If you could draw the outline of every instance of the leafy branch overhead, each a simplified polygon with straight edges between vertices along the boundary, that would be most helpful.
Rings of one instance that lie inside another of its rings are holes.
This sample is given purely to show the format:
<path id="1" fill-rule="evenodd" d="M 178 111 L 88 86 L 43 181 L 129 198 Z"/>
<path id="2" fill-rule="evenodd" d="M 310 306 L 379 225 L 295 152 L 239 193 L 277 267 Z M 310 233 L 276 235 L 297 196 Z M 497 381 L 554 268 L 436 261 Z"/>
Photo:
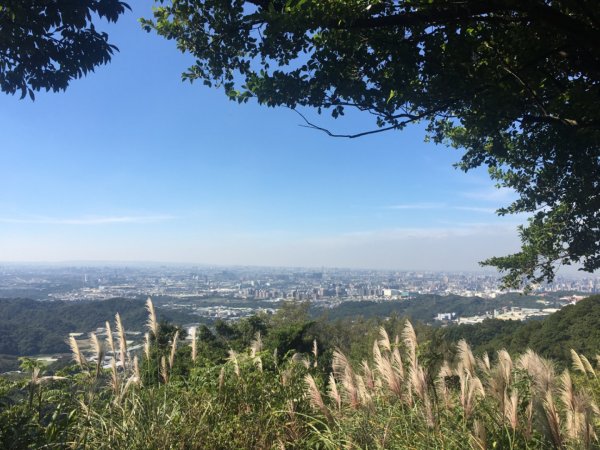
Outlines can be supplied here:
<path id="1" fill-rule="evenodd" d="M 520 197 L 499 214 L 530 213 L 533 219 L 521 230 L 522 250 L 517 254 L 484 261 L 507 272 L 506 283 L 513 285 L 552 278 L 557 264 L 581 263 L 584 270 L 592 271 L 600 266 L 600 11 L 596 0 L 552 0 L 431 1 L 303 0 L 181 0 L 158 3 L 153 19 L 141 21 L 145 29 L 177 41 L 180 51 L 191 53 L 197 60 L 182 76 L 189 81 L 200 80 L 208 86 L 221 86 L 229 98 L 243 103 L 252 98 L 267 106 L 310 107 L 329 110 L 334 117 L 342 116 L 348 106 L 365 112 L 373 121 L 373 128 L 342 136 L 351 137 L 404 127 L 410 123 L 426 121 L 429 139 L 466 150 L 458 166 L 465 171 L 484 165 L 498 185 L 514 189 Z M 306 126 L 322 129 L 306 119 Z"/>
<path id="2" fill-rule="evenodd" d="M 94 70 L 96 66 L 108 63 L 117 48 L 108 42 L 108 35 L 97 30 L 93 21 L 97 18 L 104 19 L 110 22 L 116 22 L 129 6 L 125 3 L 118 0 L 80 0 L 76 1 L 50 0 L 1 0 L 0 5 L 0 90 L 9 94 L 20 93 L 22 98 L 28 95 L 33 99 L 35 91 L 46 90 L 58 91 L 65 90 L 71 81 L 81 77 Z"/>

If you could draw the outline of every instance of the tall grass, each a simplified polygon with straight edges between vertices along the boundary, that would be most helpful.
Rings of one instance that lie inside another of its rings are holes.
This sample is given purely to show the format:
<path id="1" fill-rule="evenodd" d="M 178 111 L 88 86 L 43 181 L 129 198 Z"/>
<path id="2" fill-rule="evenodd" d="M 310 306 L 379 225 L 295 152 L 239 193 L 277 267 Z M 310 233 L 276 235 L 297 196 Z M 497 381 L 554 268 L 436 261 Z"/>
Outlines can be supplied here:
<path id="1" fill-rule="evenodd" d="M 118 354 L 111 342 L 112 330 L 107 325 L 107 343 L 112 352 L 109 370 L 96 365 L 96 377 L 76 375 L 50 382 L 63 383 L 60 405 L 48 395 L 46 404 L 55 406 L 57 413 L 43 416 L 43 400 L 39 401 L 40 416 L 27 422 L 27 430 L 37 430 L 28 446 L 49 448 L 128 449 L 324 448 L 373 449 L 485 449 L 600 448 L 597 434 L 600 415 L 597 405 L 600 389 L 596 370 L 582 355 L 572 352 L 573 368 L 557 376 L 553 363 L 528 350 L 519 356 L 500 350 L 491 357 L 486 354 L 476 358 L 466 341 L 457 342 L 456 356 L 438 364 L 426 363 L 413 326 L 407 321 L 400 333 L 392 339 L 385 328 L 375 329 L 371 357 L 355 362 L 339 349 L 332 350 L 330 366 L 320 354 L 316 339 L 308 353 L 282 357 L 265 347 L 262 334 L 256 333 L 247 352 L 230 350 L 228 358 L 221 363 L 209 363 L 199 354 L 194 330 L 190 347 L 179 347 L 177 331 L 167 348 L 157 348 L 160 332 L 152 303 L 148 298 L 148 330 L 143 351 L 128 357 L 124 329 L 118 314 L 115 318 L 119 343 Z M 78 373 L 87 373 L 88 366 L 74 338 L 70 341 Z M 27 412 L 12 406 L 10 415 L 0 415 L 18 425 Z M 92 337 L 98 358 L 103 352 L 100 342 Z M 98 387 L 97 396 L 86 395 L 92 385 Z M 32 380 L 42 380 L 39 370 L 32 374 Z M 0 443 L 4 436 L 0 420 Z"/>

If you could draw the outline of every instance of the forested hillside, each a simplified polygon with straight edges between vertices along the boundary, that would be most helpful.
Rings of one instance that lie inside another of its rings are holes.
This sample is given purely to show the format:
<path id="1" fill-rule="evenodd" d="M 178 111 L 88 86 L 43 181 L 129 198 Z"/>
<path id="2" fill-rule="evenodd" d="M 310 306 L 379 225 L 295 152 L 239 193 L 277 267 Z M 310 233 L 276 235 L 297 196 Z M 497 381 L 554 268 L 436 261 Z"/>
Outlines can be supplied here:
<path id="1" fill-rule="evenodd" d="M 469 341 L 477 352 L 487 351 L 491 353 L 500 348 L 505 348 L 510 352 L 520 352 L 527 348 L 531 348 L 543 356 L 565 363 L 571 360 L 570 349 L 593 356 L 600 348 L 600 296 L 596 295 L 564 308 L 542 320 L 522 322 L 487 320 L 480 324 L 454 326 L 441 329 L 437 334 L 437 339 L 455 342 L 463 338 Z"/>
<path id="2" fill-rule="evenodd" d="M 0 299 L 0 354 L 11 355 L 30 355 L 68 351 L 68 346 L 65 340 L 70 332 L 88 332 L 104 325 L 107 320 L 113 320 L 116 313 L 119 312 L 123 321 L 130 330 L 141 330 L 146 320 L 143 300 L 116 298 L 111 300 L 74 302 L 58 301 L 38 301 L 26 299 Z M 187 322 L 190 315 L 171 311 L 159 311 L 159 319 L 178 322 Z"/>

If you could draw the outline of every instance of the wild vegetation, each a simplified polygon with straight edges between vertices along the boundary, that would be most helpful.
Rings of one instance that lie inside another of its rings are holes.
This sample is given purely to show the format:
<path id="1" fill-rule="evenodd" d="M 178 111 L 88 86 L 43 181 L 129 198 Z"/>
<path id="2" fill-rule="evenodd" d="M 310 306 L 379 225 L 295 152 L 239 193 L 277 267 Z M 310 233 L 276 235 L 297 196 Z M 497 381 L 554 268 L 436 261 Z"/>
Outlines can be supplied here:
<path id="1" fill-rule="evenodd" d="M 468 343 L 462 339 L 441 359 L 432 357 L 431 342 L 418 337 L 421 328 L 394 317 L 373 328 L 373 323 L 357 321 L 353 330 L 319 329 L 319 324 L 307 325 L 305 305 L 289 305 L 266 322 L 257 317 L 235 324 L 217 323 L 214 333 L 206 327 L 191 330 L 190 342 L 182 340 L 180 328 L 158 324 L 153 304 L 147 300 L 148 318 L 143 351 L 135 355 L 126 346 L 124 321 L 117 313 L 112 332 L 103 343 L 92 333 L 96 355 L 87 361 L 74 338 L 69 340 L 75 364 L 55 374 L 46 374 L 34 360 L 23 360 L 23 368 L 29 372 L 29 379 L 0 382 L 0 444 L 4 448 L 424 448 L 600 448 L 598 439 L 600 387 L 600 355 L 570 351 L 570 367 L 560 371 L 553 362 L 525 348 L 517 355 L 500 348 L 492 354 L 474 355 Z M 110 358 L 108 369 L 99 364 L 105 354 Z M 318 332 L 324 341 L 313 338 Z"/>

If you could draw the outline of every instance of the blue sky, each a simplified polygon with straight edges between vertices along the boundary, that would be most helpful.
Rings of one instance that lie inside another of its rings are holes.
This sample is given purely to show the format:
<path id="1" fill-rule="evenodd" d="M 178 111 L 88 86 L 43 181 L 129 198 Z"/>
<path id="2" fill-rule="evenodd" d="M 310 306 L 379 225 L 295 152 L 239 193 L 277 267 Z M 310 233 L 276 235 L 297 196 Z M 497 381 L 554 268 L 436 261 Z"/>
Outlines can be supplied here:
<path id="1" fill-rule="evenodd" d="M 478 260 L 518 249 L 516 227 L 524 218 L 498 218 L 492 210 L 508 203 L 514 194 L 494 188 L 484 169 L 466 174 L 451 167 L 460 158 L 460 151 L 425 143 L 421 125 L 354 140 L 336 139 L 302 127 L 300 118 L 293 111 L 229 102 L 222 91 L 182 82 L 180 75 L 192 60 L 177 51 L 174 44 L 142 31 L 136 18 L 150 13 L 139 5 L 116 25 L 102 24 L 120 50 L 110 64 L 73 83 L 65 93 L 38 93 L 36 102 L 0 95 L 0 125 L 3 137 L 0 152 L 0 261 L 162 261 L 224 264 L 319 266 L 452 270 L 476 269 Z M 371 128 L 368 117 L 354 112 L 338 122 L 305 110 L 312 120 L 337 131 L 357 131 Z"/>

